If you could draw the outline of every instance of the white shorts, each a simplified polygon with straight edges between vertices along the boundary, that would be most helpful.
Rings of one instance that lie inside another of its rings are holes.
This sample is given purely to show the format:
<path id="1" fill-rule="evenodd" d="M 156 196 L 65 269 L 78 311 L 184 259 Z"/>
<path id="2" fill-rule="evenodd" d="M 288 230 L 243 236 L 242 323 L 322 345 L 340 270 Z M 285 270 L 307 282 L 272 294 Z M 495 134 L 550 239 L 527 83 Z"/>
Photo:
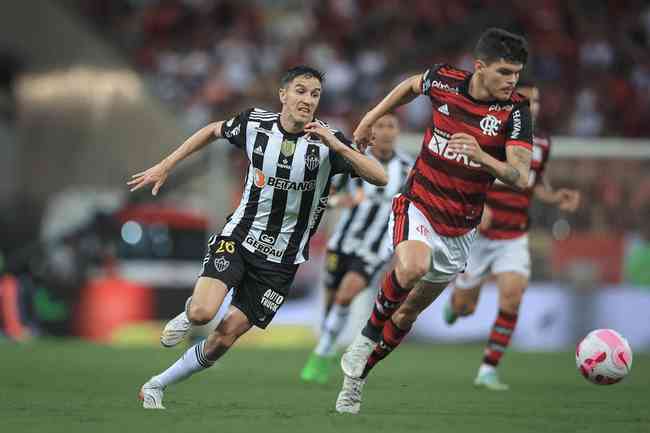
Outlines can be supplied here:
<path id="1" fill-rule="evenodd" d="M 432 250 L 430 271 L 421 279 L 436 283 L 448 283 L 459 273 L 465 269 L 470 252 L 470 248 L 476 236 L 476 228 L 465 234 L 457 237 L 446 237 L 438 234 L 431 226 L 427 219 L 416 206 L 401 195 L 397 195 L 394 199 L 393 210 L 389 221 L 388 234 L 393 239 L 390 250 L 391 254 L 399 243 L 406 240 L 417 240 L 426 243 Z"/>
<path id="2" fill-rule="evenodd" d="M 461 289 L 469 289 L 480 285 L 486 277 L 492 274 L 511 272 L 517 273 L 529 278 L 531 265 L 528 236 L 527 234 L 513 239 L 499 240 L 489 239 L 479 234 L 472 247 L 466 270 L 456 278 L 455 285 Z"/>

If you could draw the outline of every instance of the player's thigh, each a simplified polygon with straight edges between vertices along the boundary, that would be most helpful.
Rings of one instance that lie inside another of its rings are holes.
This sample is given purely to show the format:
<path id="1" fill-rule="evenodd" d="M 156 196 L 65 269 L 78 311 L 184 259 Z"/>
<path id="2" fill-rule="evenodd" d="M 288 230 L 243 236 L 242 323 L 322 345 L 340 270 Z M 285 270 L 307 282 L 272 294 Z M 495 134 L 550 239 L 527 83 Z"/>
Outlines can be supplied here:
<path id="1" fill-rule="evenodd" d="M 429 269 L 431 265 L 431 257 L 432 251 L 430 246 L 425 242 L 418 240 L 407 240 L 399 243 L 395 249 L 394 263 L 395 269 L 399 272 L 413 274 L 419 274 L 424 275 Z"/>
<path id="2" fill-rule="evenodd" d="M 212 316 L 217 313 L 225 298 L 228 292 L 228 288 L 223 281 L 209 277 L 199 277 L 194 287 L 190 305 L 190 309 L 200 306 L 200 308 L 213 313 Z"/>
<path id="3" fill-rule="evenodd" d="M 368 278 L 357 271 L 350 271 L 345 274 L 342 280 L 336 295 L 336 300 L 340 303 L 349 303 L 362 291 L 368 286 Z"/>

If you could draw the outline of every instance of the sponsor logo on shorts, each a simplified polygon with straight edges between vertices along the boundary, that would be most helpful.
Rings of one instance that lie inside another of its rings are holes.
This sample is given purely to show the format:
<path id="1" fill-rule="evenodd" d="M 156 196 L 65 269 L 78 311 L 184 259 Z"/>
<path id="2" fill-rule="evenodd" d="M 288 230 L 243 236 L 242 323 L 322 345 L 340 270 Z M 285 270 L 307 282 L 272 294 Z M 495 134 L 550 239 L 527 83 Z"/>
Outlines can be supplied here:
<path id="1" fill-rule="evenodd" d="M 422 235 L 422 236 L 429 237 L 431 234 L 430 229 L 425 226 L 421 224 L 417 226 L 416 231 Z"/>
<path id="2" fill-rule="evenodd" d="M 230 261 L 227 260 L 223 257 L 219 257 L 214 260 L 214 265 L 217 271 L 217 272 L 221 273 L 225 271 L 230 265 Z"/>
<path id="3" fill-rule="evenodd" d="M 284 296 L 278 293 L 271 289 L 267 289 L 263 296 L 261 300 L 261 305 L 266 308 L 275 313 L 285 300 Z"/>
<path id="4" fill-rule="evenodd" d="M 252 246 L 255 250 L 268 256 L 272 256 L 274 257 L 281 258 L 285 250 L 274 248 L 268 244 L 259 240 L 254 239 L 252 236 L 247 236 L 244 241 L 247 244 Z M 273 239 L 272 235 L 266 237 Z"/>

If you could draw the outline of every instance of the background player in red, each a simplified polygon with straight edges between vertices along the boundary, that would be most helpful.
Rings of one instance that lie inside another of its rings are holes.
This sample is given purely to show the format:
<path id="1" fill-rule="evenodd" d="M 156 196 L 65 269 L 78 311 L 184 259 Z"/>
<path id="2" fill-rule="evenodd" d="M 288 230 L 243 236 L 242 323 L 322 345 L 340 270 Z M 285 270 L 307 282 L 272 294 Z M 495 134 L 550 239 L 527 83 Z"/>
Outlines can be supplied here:
<path id="1" fill-rule="evenodd" d="M 528 232 L 530 221 L 528 212 L 533 196 L 545 203 L 557 206 L 560 210 L 574 212 L 578 207 L 581 195 L 577 190 L 561 189 L 554 190 L 543 175 L 550 154 L 551 142 L 548 136 L 536 128 L 533 139 L 533 155 L 528 185 L 524 191 L 515 190 L 497 180 L 488 193 L 482 221 L 479 227 L 479 234 L 472 247 L 467 269 L 456 278 L 451 298 L 444 308 L 444 320 L 451 325 L 461 316 L 471 315 L 475 310 L 482 285 L 487 278 L 494 276 L 499 290 L 499 311 L 491 331 L 485 354 L 474 384 L 493 390 L 507 390 L 509 386 L 499 381 L 496 369 L 503 354 L 508 346 L 516 325 L 522 296 L 529 282 L 531 261 L 528 243 Z M 536 120 L 540 108 L 538 88 L 532 85 L 520 85 L 517 90 L 529 98 L 532 117 Z"/>
<path id="2" fill-rule="evenodd" d="M 369 142 L 371 125 L 383 115 L 423 94 L 428 95 L 433 106 L 432 123 L 425 133 L 422 147 L 403 194 L 394 197 L 389 232 L 394 250 L 393 269 L 387 273 L 367 324 L 342 357 L 341 366 L 345 376 L 336 404 L 337 412 L 358 413 L 360 409 L 362 388 L 371 369 L 401 342 L 421 312 L 428 307 L 453 278 L 464 269 L 482 214 L 487 191 L 496 177 L 515 188 L 527 187 L 532 147 L 532 123 L 528 101 L 514 91 L 528 56 L 527 44 L 524 38 L 500 29 L 487 29 L 480 38 L 475 48 L 474 74 L 445 65 L 436 65 L 422 74 L 412 76 L 395 87 L 378 105 L 365 115 L 354 134 L 355 141 L 359 146 Z"/>

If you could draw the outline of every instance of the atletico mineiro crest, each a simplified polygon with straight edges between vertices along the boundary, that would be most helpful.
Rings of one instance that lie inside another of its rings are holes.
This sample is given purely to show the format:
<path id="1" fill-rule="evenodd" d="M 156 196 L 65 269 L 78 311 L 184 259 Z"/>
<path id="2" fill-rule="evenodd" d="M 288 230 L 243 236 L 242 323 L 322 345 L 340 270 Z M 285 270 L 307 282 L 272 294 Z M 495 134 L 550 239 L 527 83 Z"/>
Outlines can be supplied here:
<path id="1" fill-rule="evenodd" d="M 284 140 L 281 145 L 281 152 L 283 156 L 289 157 L 294 154 L 296 146 L 296 141 Z"/>

